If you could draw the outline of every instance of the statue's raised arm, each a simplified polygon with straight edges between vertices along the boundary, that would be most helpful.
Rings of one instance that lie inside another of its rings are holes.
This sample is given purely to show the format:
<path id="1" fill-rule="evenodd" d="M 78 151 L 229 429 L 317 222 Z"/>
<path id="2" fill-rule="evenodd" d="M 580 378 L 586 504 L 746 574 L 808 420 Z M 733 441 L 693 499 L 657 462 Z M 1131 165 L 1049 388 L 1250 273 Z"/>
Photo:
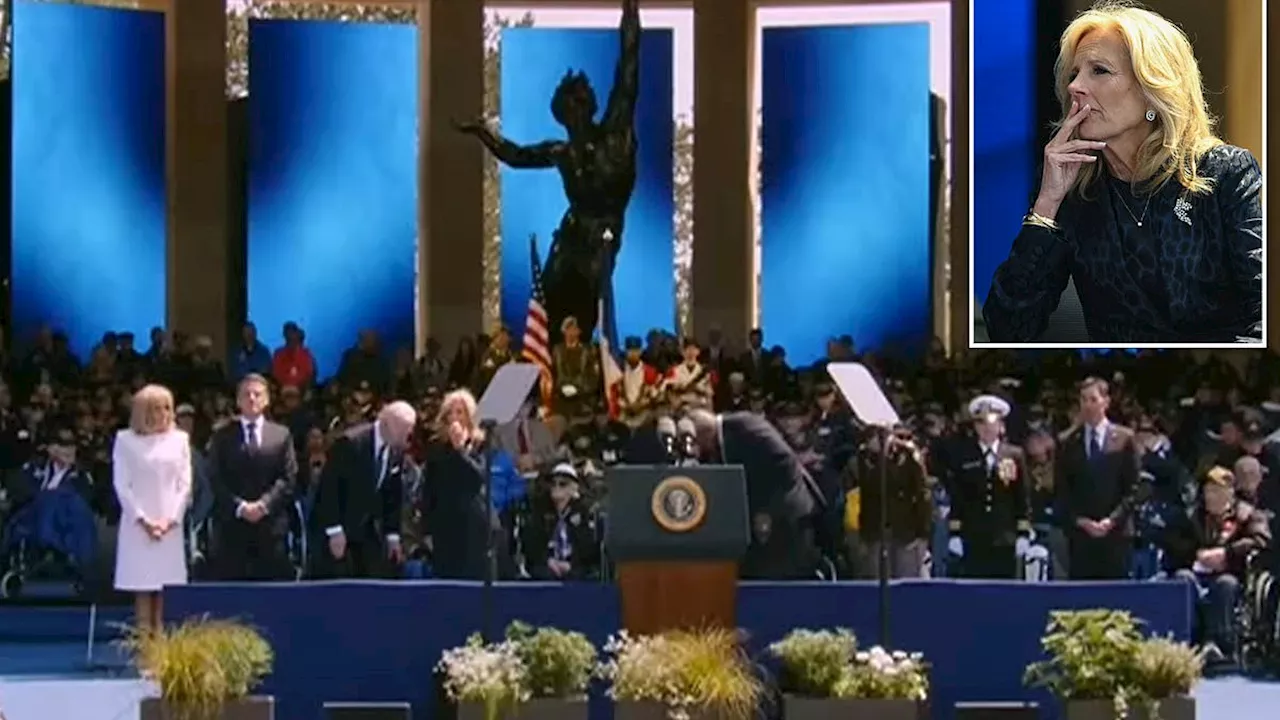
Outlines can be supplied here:
<path id="1" fill-rule="evenodd" d="M 628 129 L 632 126 L 639 88 L 639 77 L 641 28 L 639 12 L 639 0 L 623 0 L 623 12 L 619 30 L 621 49 L 620 56 L 615 72 L 615 79 L 609 97 L 605 115 L 602 123 L 607 131 L 615 131 Z"/>
<path id="2" fill-rule="evenodd" d="M 557 157 L 563 148 L 563 142 L 550 140 L 529 145 L 521 145 L 510 140 L 495 132 L 482 122 L 470 122 L 464 123 L 454 122 L 455 128 L 464 134 L 476 137 L 499 162 L 512 168 L 525 169 L 551 168 L 555 166 Z"/>

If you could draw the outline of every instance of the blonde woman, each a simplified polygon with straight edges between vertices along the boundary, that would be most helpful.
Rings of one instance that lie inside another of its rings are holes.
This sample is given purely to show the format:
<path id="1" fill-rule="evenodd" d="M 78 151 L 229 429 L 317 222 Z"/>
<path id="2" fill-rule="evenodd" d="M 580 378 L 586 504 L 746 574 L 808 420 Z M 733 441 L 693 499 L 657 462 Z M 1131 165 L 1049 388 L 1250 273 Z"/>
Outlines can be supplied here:
<path id="1" fill-rule="evenodd" d="M 507 545 L 498 513 L 487 500 L 486 458 L 482 452 L 484 434 L 478 423 L 476 399 L 468 390 L 458 390 L 445 395 L 435 422 L 434 440 L 428 448 L 423 475 L 427 525 L 426 532 L 432 537 L 434 556 L 434 575 L 443 578 L 482 580 L 487 574 L 486 554 L 492 532 L 500 569 L 510 568 L 506 555 Z"/>
<path id="2" fill-rule="evenodd" d="M 1200 71 L 1189 39 L 1179 28 L 1158 14 L 1123 3 L 1105 2 L 1078 16 L 1062 34 L 1056 68 L 1056 92 L 1064 113 L 1058 131 L 1046 147 L 1037 198 L 1025 216 L 1009 257 L 997 270 L 983 312 L 990 338 L 997 342 L 1034 342 L 1042 335 L 1070 279 L 1074 279 L 1091 342 L 1138 343 L 1261 342 L 1263 244 L 1260 165 L 1248 150 L 1224 144 L 1215 134 L 1205 103 Z"/>
<path id="3" fill-rule="evenodd" d="M 187 433 L 176 428 L 173 397 L 169 390 L 157 385 L 147 385 L 133 397 L 129 429 L 118 431 L 113 448 L 113 468 L 114 486 L 121 509 L 115 577 L 115 589 L 135 593 L 136 624 L 141 628 L 159 629 L 162 625 L 161 589 L 167 585 L 185 584 L 188 580 L 181 521 L 190 502 L 192 490 L 192 463 Z"/>

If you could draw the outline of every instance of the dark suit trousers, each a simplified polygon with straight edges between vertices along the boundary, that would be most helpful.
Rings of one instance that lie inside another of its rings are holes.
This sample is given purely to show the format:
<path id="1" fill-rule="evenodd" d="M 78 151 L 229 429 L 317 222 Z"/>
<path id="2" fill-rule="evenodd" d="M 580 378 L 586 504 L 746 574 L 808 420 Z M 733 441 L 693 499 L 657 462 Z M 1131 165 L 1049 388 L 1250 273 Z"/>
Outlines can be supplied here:
<path id="1" fill-rule="evenodd" d="M 964 578 L 976 579 L 1011 580 L 1019 578 L 1018 563 L 1014 545 L 997 542 L 990 538 L 967 538 L 963 538 L 965 554 L 961 561 L 961 567 Z"/>
<path id="2" fill-rule="evenodd" d="M 1112 535 L 1102 538 L 1092 538 L 1079 531 L 1069 533 L 1069 576 L 1071 580 L 1119 580 L 1128 578 L 1130 547 L 1129 539 L 1122 535 Z"/>
<path id="3" fill-rule="evenodd" d="M 223 520 L 215 529 L 216 546 L 212 564 L 213 575 L 219 581 L 269 581 L 294 580 L 295 574 L 286 549 L 286 528 L 268 518 L 257 524 L 251 524 L 239 519 Z"/>
<path id="4" fill-rule="evenodd" d="M 340 559 L 333 558 L 328 546 L 328 538 L 322 534 L 316 546 L 316 552 L 318 556 L 316 572 L 320 577 L 331 579 L 394 579 L 399 577 L 398 570 L 388 557 L 388 549 L 384 539 L 372 532 L 366 532 L 356 536 L 348 536 L 346 554 Z"/>

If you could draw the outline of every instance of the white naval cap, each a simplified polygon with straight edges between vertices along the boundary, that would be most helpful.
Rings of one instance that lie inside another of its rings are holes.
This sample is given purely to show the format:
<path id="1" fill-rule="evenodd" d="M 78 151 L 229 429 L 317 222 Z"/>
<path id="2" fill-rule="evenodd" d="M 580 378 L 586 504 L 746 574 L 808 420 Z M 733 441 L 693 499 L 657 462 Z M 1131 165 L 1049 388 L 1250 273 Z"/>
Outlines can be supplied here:
<path id="1" fill-rule="evenodd" d="M 976 421 L 991 421 L 1003 419 L 1010 414 L 1011 408 L 1008 402 L 995 395 L 980 395 L 972 400 L 968 406 L 968 411 L 971 418 Z"/>

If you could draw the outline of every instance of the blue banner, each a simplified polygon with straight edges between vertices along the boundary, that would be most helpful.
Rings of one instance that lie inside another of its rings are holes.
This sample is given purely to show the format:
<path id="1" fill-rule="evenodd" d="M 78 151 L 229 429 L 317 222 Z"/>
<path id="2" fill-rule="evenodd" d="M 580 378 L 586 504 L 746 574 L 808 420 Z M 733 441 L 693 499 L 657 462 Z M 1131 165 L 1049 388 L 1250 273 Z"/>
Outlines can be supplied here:
<path id="1" fill-rule="evenodd" d="M 72 349 L 83 357 L 107 331 L 131 331 L 144 340 L 151 327 L 166 323 L 165 33 L 164 14 L 18 0 L 14 3 L 12 250 L 13 336 L 23 342 L 44 324 L 67 333 Z"/>
<path id="2" fill-rule="evenodd" d="M 766 28 L 763 32 L 762 153 L 761 319 L 767 345 L 782 344 L 792 365 L 812 362 L 824 356 L 828 337 L 850 333 L 860 349 L 923 349 L 931 335 L 932 255 L 930 232 L 930 65 L 928 24 Z"/>
<path id="3" fill-rule="evenodd" d="M 260 20 L 251 22 L 248 199 L 248 312 L 268 343 L 278 344 L 278 332 L 286 321 L 296 321 L 305 329 L 322 378 L 336 373 L 343 351 L 354 343 L 360 330 L 375 330 L 388 352 L 414 345 L 417 219 L 418 32 L 416 26 L 304 21 Z"/>
<path id="4" fill-rule="evenodd" d="M 978 301 L 984 303 L 996 268 L 1007 257 L 1029 203 L 1037 163 L 1035 82 L 1052 83 L 1052 78 L 1033 78 L 1037 66 L 1035 44 L 1036 0 L 1007 0 L 1001 3 L 976 3 L 971 17 L 973 36 L 972 61 L 972 137 L 973 291 Z M 964 312 L 968 309 L 962 301 L 954 306 Z M 1056 38 L 1045 38 L 1042 42 L 1053 42 Z"/>

